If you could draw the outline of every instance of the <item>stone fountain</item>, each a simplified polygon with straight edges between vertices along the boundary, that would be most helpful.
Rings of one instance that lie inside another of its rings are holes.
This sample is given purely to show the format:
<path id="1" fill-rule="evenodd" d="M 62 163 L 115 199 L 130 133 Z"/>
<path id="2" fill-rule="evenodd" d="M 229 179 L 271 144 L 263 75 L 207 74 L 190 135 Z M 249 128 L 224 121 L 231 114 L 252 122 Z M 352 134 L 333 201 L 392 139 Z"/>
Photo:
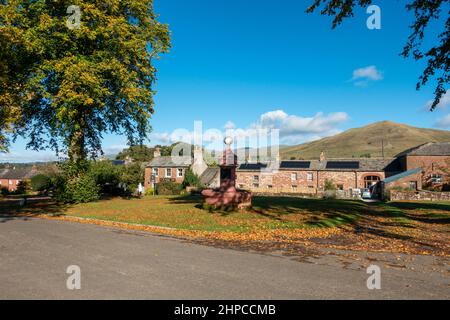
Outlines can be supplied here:
<path id="1" fill-rule="evenodd" d="M 218 209 L 243 209 L 251 206 L 252 200 L 252 194 L 248 191 L 236 189 L 236 179 L 237 157 L 234 153 L 231 148 L 233 140 L 230 136 L 224 139 L 226 147 L 220 160 L 220 187 L 217 189 L 209 189 L 203 190 L 202 194 L 206 203 L 211 206 Z"/>

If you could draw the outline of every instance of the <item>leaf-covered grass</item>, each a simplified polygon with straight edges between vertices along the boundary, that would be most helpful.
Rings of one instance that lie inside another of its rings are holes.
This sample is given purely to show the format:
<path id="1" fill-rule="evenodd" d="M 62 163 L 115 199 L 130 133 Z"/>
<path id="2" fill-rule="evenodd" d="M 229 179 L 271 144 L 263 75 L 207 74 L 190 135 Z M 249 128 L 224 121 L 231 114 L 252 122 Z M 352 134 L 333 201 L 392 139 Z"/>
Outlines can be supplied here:
<path id="1" fill-rule="evenodd" d="M 168 234 L 185 238 L 197 239 L 213 245 L 234 244 L 257 250 L 298 250 L 298 245 L 314 248 L 321 246 L 351 250 L 382 251 L 439 255 L 450 256 L 450 202 L 412 202 L 366 203 L 354 200 L 316 199 L 308 199 L 281 197 L 254 197 L 252 208 L 245 211 L 234 212 L 218 211 L 212 212 L 202 209 L 200 197 L 159 196 L 140 199 L 106 199 L 86 204 L 65 205 L 49 200 L 30 201 L 25 207 L 20 207 L 17 200 L 0 200 L 0 223 L 6 223 L 18 216 L 37 216 L 45 218 L 72 221 Z M 81 217 L 95 220 L 79 219 Z M 164 229 L 154 227 L 169 227 Z"/>
<path id="2" fill-rule="evenodd" d="M 30 203 L 26 208 L 21 208 L 16 204 L 0 202 L 0 213 L 57 214 L 86 218 L 164 227 L 190 230 L 207 231 L 243 232 L 259 230 L 317 228 L 328 228 L 350 225 L 355 225 L 358 221 L 372 217 L 382 218 L 393 223 L 407 227 L 413 221 L 444 223 L 450 223 L 450 203 L 390 203 L 368 204 L 355 200 L 319 199 L 307 199 L 283 197 L 254 197 L 252 208 L 244 211 L 231 212 L 219 211 L 212 212 L 202 209 L 200 197 L 192 196 L 150 196 L 143 199 L 127 199 L 117 198 L 82 204 L 66 206 L 52 202 L 44 203 Z"/>

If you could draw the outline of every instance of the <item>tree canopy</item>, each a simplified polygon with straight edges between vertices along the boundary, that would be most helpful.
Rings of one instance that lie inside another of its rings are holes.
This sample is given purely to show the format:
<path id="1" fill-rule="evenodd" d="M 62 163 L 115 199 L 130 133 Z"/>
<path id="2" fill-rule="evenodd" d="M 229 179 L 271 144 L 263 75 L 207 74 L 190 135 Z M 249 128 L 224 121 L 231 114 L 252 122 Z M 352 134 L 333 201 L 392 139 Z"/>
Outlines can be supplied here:
<path id="1" fill-rule="evenodd" d="M 449 55 L 450 47 L 450 15 L 448 9 L 449 0 L 410 0 L 406 5 L 406 10 L 414 12 L 415 18 L 414 23 L 410 26 L 411 32 L 401 54 L 406 58 L 411 56 L 416 60 L 427 59 L 427 66 L 420 77 L 416 87 L 418 89 L 427 84 L 431 77 L 436 77 L 435 97 L 430 107 L 432 111 L 437 107 L 446 91 L 446 87 L 450 81 L 450 59 Z M 309 13 L 316 11 L 316 9 L 321 8 L 320 13 L 323 15 L 333 16 L 332 27 L 333 29 L 342 23 L 344 19 L 354 16 L 354 11 L 355 7 L 366 7 L 372 4 L 372 0 L 347 0 L 343 1 L 327 0 L 313 0 L 307 11 Z M 439 40 L 437 44 L 431 48 L 423 49 L 422 45 L 427 27 L 434 20 L 438 20 L 443 16 L 446 20 L 444 28 L 437 36 Z"/>
<path id="2" fill-rule="evenodd" d="M 42 0 L 0 0 L 0 40 L 2 44 L 0 75 L 0 88 L 5 88 L 4 83 L 12 83 L 8 90 L 0 89 L 0 112 L 18 117 L 1 118 L 0 133 L 15 121 L 21 125 L 14 126 L 15 134 L 30 138 L 28 147 L 37 150 L 49 147 L 58 152 L 67 152 L 71 160 L 85 159 L 89 155 L 96 156 L 101 149 L 101 140 L 104 133 L 125 134 L 132 145 L 142 143 L 151 129 L 149 121 L 154 110 L 153 89 L 157 71 L 152 61 L 170 49 L 170 35 L 168 26 L 157 21 L 152 0 L 69 0 L 54 1 Z M 69 27 L 69 7 L 77 6 L 81 15 L 79 25 Z M 20 72 L 15 74 L 17 65 Z M 11 44 L 3 47 L 3 43 Z"/>

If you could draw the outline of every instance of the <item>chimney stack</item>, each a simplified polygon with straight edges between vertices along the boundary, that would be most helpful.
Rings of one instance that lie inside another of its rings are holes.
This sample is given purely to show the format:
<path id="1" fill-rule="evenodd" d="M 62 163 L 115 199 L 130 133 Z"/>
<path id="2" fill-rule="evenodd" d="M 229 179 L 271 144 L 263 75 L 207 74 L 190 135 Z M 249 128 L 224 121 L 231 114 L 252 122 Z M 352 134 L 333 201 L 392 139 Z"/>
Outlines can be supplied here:
<path id="1" fill-rule="evenodd" d="M 320 162 L 324 162 L 326 159 L 325 153 L 323 150 L 320 155 Z"/>
<path id="2" fill-rule="evenodd" d="M 154 158 L 162 157 L 161 156 L 161 152 L 159 147 L 156 147 L 154 151 Z"/>

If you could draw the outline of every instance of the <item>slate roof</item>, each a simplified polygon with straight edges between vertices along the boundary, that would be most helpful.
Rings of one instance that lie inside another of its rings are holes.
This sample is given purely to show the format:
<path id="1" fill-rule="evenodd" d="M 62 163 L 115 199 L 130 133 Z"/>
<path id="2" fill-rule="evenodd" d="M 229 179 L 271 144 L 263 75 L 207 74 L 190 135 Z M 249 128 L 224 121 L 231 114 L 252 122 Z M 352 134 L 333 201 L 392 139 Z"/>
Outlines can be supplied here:
<path id="1" fill-rule="evenodd" d="M 394 158 L 387 159 L 379 158 L 361 158 L 359 159 L 351 158 L 349 159 L 331 159 L 323 161 L 316 160 L 300 161 L 281 161 L 280 166 L 280 170 L 293 170 L 330 171 L 348 171 L 371 172 L 401 172 L 400 162 Z M 239 171 L 259 171 L 267 167 L 267 164 L 255 163 L 249 163 L 245 164 L 241 164 L 238 168 Z"/>
<path id="2" fill-rule="evenodd" d="M 238 166 L 237 170 L 242 171 L 259 171 L 262 169 L 263 169 L 267 168 L 267 164 L 259 163 L 243 163 Z"/>
<path id="3" fill-rule="evenodd" d="M 192 158 L 190 157 L 179 157 L 177 162 L 173 161 L 172 157 L 170 156 L 160 156 L 162 157 L 157 157 L 152 159 L 147 165 L 147 167 L 188 167 L 190 166 L 192 162 Z"/>
<path id="4" fill-rule="evenodd" d="M 220 168 L 218 167 L 209 167 L 201 174 L 200 179 L 201 184 L 208 186 L 212 183 L 213 183 L 216 178 L 220 173 Z"/>
<path id="5" fill-rule="evenodd" d="M 417 168 L 415 169 L 409 170 L 396 175 L 390 177 L 383 180 L 384 183 L 386 184 L 391 183 L 405 177 L 421 172 L 422 169 L 421 168 Z"/>
<path id="6" fill-rule="evenodd" d="M 30 179 L 34 176 L 40 173 L 39 172 L 38 170 L 34 168 L 8 168 L 6 169 L 0 169 L 0 179 L 17 179 L 19 180 Z"/>
<path id="7" fill-rule="evenodd" d="M 429 142 L 413 148 L 406 150 L 398 155 L 397 156 L 411 155 L 418 156 L 450 156 L 450 142 Z"/>

